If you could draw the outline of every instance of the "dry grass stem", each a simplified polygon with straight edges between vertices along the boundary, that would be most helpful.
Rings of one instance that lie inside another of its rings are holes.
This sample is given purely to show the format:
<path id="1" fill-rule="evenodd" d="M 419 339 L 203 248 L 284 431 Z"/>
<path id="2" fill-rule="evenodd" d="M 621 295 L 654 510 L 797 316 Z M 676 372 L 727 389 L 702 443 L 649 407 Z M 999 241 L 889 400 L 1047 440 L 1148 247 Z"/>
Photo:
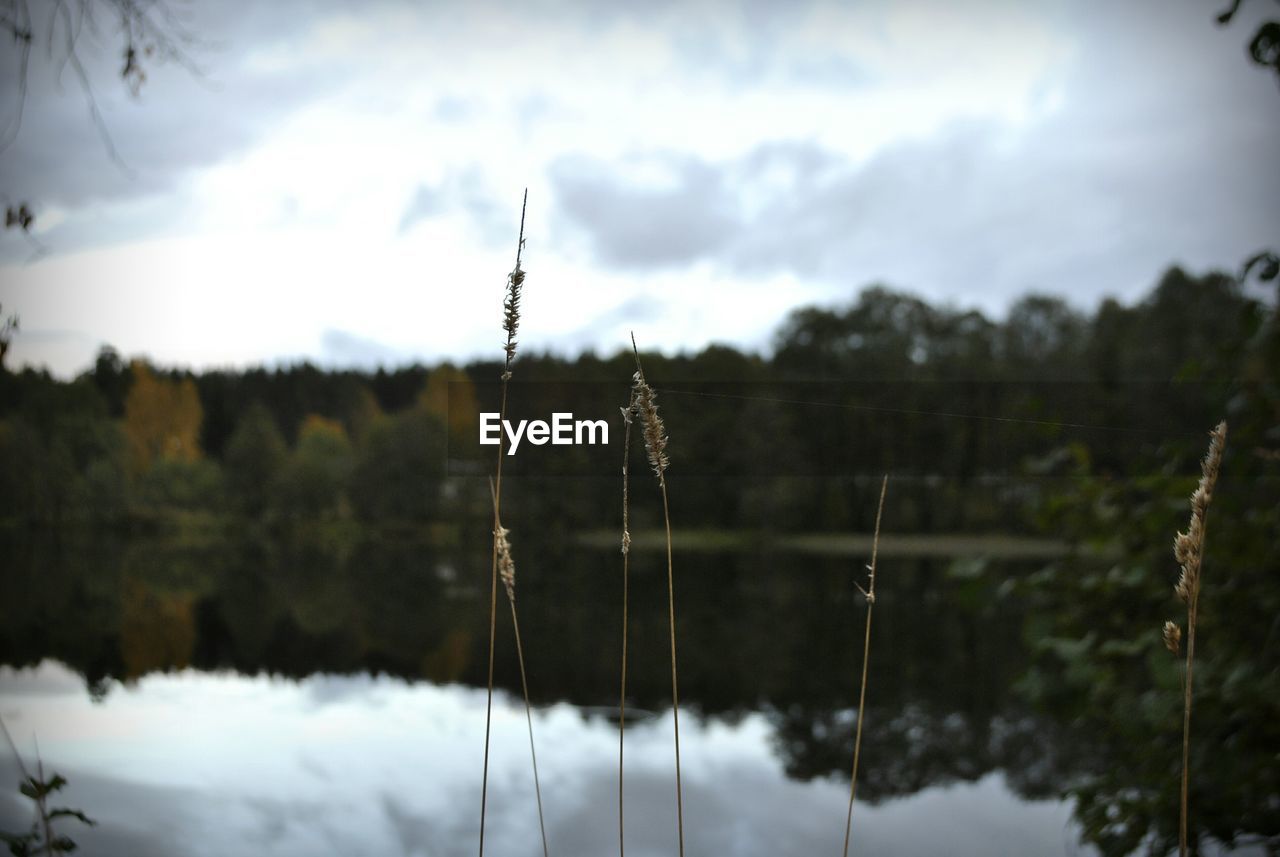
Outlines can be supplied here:
<path id="1" fill-rule="evenodd" d="M 526 715 L 542 845 L 545 857 L 549 854 L 546 835 L 531 714 L 531 706 L 515 597 L 515 566 L 508 537 L 509 531 L 499 523 L 494 532 L 497 547 L 499 570 L 509 602 L 517 651 Z M 496 488 L 491 480 L 490 488 L 496 506 Z"/>
<path id="2" fill-rule="evenodd" d="M 1206 517 L 1220 469 L 1228 424 L 1223 420 L 1210 433 L 1209 448 L 1202 462 L 1202 476 L 1190 499 L 1191 515 L 1187 533 L 1179 532 L 1174 539 L 1174 555 L 1180 566 L 1180 575 L 1174 591 L 1187 606 L 1187 651 L 1183 685 L 1184 703 L 1181 788 L 1180 792 L 1179 857 L 1186 857 L 1188 850 L 1188 810 L 1190 723 L 1192 704 L 1192 678 L 1201 577 L 1206 528 Z M 1175 654 L 1182 635 L 1181 629 L 1171 621 L 1166 621 L 1164 628 L 1165 645 Z"/>
<path id="3" fill-rule="evenodd" d="M 502 433 L 499 431 L 494 489 L 494 516 L 491 577 L 491 591 L 489 621 L 488 672 L 484 754 L 482 781 L 482 798 L 479 841 L 479 856 L 483 857 L 487 801 L 487 779 L 491 733 L 497 591 L 499 572 L 498 532 L 501 528 L 500 519 L 500 508 L 502 481 L 503 443 Z M 520 291 L 525 275 L 521 267 L 521 256 L 525 241 L 523 233 L 527 198 L 527 188 L 524 194 L 515 266 L 507 279 L 507 292 L 504 302 L 504 329 L 507 333 L 504 370 L 501 376 L 502 386 L 499 418 L 504 421 L 506 413 L 508 384 L 511 377 L 511 365 L 516 352 L 516 336 L 520 319 Z"/>
<path id="4" fill-rule="evenodd" d="M 624 450 L 622 470 L 622 526 L 621 551 L 623 558 L 623 570 L 622 641 L 619 713 L 618 790 L 619 856 L 625 856 L 624 833 L 624 745 L 626 714 L 627 650 L 629 607 L 629 559 L 631 540 L 629 529 L 629 469 L 631 429 L 636 406 L 634 392 L 629 405 L 620 409 L 624 422 Z"/>
<path id="5" fill-rule="evenodd" d="M 679 724 L 679 705 L 672 548 L 669 503 L 665 475 L 669 462 L 665 451 L 668 440 L 664 424 L 658 413 L 655 394 L 645 380 L 635 340 L 632 334 L 637 370 L 633 378 L 633 399 L 635 411 L 640 416 L 648 459 L 658 481 L 662 497 L 666 545 L 671 666 L 677 802 L 677 825 L 679 854 L 683 857 L 683 811 Z"/>
<path id="6" fill-rule="evenodd" d="M 868 585 L 865 590 L 855 580 L 855 585 L 864 596 L 867 603 L 867 617 L 865 629 L 863 661 L 855 735 L 855 742 L 851 776 L 851 784 L 846 823 L 843 854 L 847 857 L 849 849 L 852 811 L 856 792 L 856 786 L 860 754 L 860 747 L 864 719 L 871 634 L 871 621 L 875 598 L 876 567 L 880 529 L 887 484 L 887 473 L 883 478 L 877 511 L 873 541 L 871 563 L 867 566 L 868 574 Z"/>

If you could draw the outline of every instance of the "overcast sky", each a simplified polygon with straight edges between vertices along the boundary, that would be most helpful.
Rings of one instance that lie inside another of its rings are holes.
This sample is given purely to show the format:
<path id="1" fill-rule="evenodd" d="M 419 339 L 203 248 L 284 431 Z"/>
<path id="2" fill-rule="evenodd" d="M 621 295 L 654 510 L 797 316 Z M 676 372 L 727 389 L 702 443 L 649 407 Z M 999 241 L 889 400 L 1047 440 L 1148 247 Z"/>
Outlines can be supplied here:
<path id="1" fill-rule="evenodd" d="M 152 62 L 136 99 L 120 77 L 120 33 L 106 14 L 78 44 L 122 166 L 110 159 L 75 77 L 36 45 L 19 132 L 0 156 L 0 191 L 6 203 L 31 202 L 43 255 L 13 229 L 0 234 L 0 305 L 22 318 L 10 365 L 45 365 L 64 377 L 87 367 L 102 344 L 167 365 L 232 366 L 310 359 L 330 367 L 500 355 L 502 287 L 513 263 L 522 189 L 529 187 L 523 346 L 567 353 L 616 350 L 632 328 L 645 347 L 697 348 L 714 341 L 767 350 L 778 321 L 795 305 L 845 303 L 872 282 L 997 315 L 1027 291 L 1058 293 L 1084 309 L 1108 295 L 1131 301 L 1145 293 L 1168 264 L 1228 269 L 1280 237 L 1280 86 L 1243 53 L 1257 17 L 1275 6 L 1254 0 L 1228 28 L 1213 21 L 1227 1 L 1143 0 L 1132 2 L 829 2 L 469 3 L 232 2 L 173 4 L 199 41 L 187 51 L 200 73 Z M 17 103 L 16 52 L 0 39 L 0 122 L 12 120 Z M 30 0 L 38 28 L 52 4 Z"/>

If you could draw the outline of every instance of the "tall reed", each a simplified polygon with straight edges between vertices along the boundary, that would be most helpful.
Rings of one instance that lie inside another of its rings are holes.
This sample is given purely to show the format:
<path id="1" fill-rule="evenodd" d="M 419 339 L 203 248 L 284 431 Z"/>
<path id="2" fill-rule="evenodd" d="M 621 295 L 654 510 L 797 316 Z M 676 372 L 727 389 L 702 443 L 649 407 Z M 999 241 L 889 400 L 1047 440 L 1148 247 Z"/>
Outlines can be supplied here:
<path id="1" fill-rule="evenodd" d="M 876 565 L 881 521 L 887 485 L 887 474 L 883 476 L 877 511 L 873 540 L 871 561 L 867 568 L 869 577 L 867 590 L 855 581 L 855 585 L 864 596 L 867 603 L 867 618 L 865 626 L 864 648 L 851 778 L 851 786 L 847 812 L 843 854 L 847 857 L 849 849 L 852 812 L 855 796 L 860 753 L 860 746 L 864 720 L 871 634 L 872 613 L 875 602 Z"/>
<path id="2" fill-rule="evenodd" d="M 500 529 L 500 509 L 502 480 L 503 438 L 500 430 L 497 447 L 497 459 L 493 501 L 494 511 L 489 629 L 488 664 L 488 680 L 479 847 L 480 857 L 484 855 L 484 839 L 487 803 L 487 781 L 489 758 L 493 688 L 495 631 L 499 557 L 497 533 Z M 511 367 L 517 348 L 516 335 L 519 327 L 521 290 L 526 275 L 521 266 L 521 257 L 525 240 L 523 236 L 527 203 L 527 188 L 524 193 L 515 266 L 507 278 L 503 326 L 507 336 L 501 393 L 500 422 L 505 419 L 509 381 L 512 376 Z"/>
<path id="3" fill-rule="evenodd" d="M 624 748 L 626 712 L 627 654 L 629 607 L 629 558 L 631 539 L 629 528 L 629 473 L 631 429 L 636 409 L 636 397 L 633 389 L 627 408 L 620 408 L 624 422 L 624 449 L 622 469 L 622 525 L 621 552 L 623 557 L 622 604 L 622 624 L 621 669 L 619 712 L 618 795 L 619 855 L 625 857 L 624 830 Z"/>
<path id="4" fill-rule="evenodd" d="M 1187 533 L 1179 532 L 1174 539 L 1174 555 L 1182 568 L 1174 591 L 1187 606 L 1187 648 L 1184 679 L 1184 703 L 1179 833 L 1179 857 L 1186 857 L 1188 850 L 1188 806 L 1190 727 L 1192 704 L 1192 675 L 1198 615 L 1198 602 L 1201 586 L 1201 572 L 1206 530 L 1206 517 L 1220 469 L 1228 425 L 1223 420 L 1211 431 L 1208 450 L 1201 464 L 1202 476 L 1190 499 L 1191 515 Z M 1166 621 L 1163 634 L 1165 644 L 1176 656 L 1182 635 L 1180 627 L 1172 621 Z"/>
<path id="5" fill-rule="evenodd" d="M 633 379 L 633 399 L 635 411 L 640 417 L 648 460 L 658 482 L 662 494 L 666 543 L 670 643 L 676 776 L 678 838 L 679 854 L 683 857 L 683 813 L 679 732 L 679 706 L 672 547 L 668 494 L 665 476 L 669 461 L 665 451 L 668 441 L 664 423 L 658 412 L 655 393 L 645 379 L 633 333 L 632 340 L 637 369 Z"/>
<path id="6" fill-rule="evenodd" d="M 495 508 L 496 529 L 494 535 L 497 548 L 499 572 L 509 603 L 517 651 L 526 715 L 542 845 L 545 857 L 549 855 L 544 819 L 534 738 L 526 670 L 515 598 L 515 566 L 508 537 L 510 531 L 502 526 L 498 517 L 496 488 L 491 480 L 490 486 Z"/>

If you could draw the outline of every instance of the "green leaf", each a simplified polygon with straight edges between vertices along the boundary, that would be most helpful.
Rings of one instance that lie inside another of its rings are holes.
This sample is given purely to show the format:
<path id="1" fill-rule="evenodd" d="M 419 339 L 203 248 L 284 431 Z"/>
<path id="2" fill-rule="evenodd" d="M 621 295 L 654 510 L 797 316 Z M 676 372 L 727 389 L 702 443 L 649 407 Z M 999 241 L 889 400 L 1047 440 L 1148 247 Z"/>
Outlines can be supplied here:
<path id="1" fill-rule="evenodd" d="M 57 808 L 48 813 L 50 819 L 61 817 L 73 817 L 90 826 L 95 826 L 96 822 L 90 818 L 82 811 L 68 808 Z"/>

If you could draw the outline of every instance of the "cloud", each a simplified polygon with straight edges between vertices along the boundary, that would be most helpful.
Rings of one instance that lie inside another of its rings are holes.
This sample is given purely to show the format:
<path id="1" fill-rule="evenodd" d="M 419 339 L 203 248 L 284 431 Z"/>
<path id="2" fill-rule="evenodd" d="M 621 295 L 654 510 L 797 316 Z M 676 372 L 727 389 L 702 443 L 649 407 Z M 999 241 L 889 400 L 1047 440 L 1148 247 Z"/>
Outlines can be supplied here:
<path id="1" fill-rule="evenodd" d="M 552 162 L 549 173 L 560 212 L 567 220 L 582 227 L 599 264 L 641 268 L 658 268 L 687 264 L 722 248 L 740 228 L 732 194 L 724 182 L 726 177 L 716 167 L 690 155 L 655 154 L 611 167 L 588 156 L 565 157 Z"/>
<path id="2" fill-rule="evenodd" d="M 474 164 L 464 168 L 449 171 L 441 181 L 433 185 L 425 182 L 419 184 L 401 214 L 397 231 L 403 235 L 423 221 L 458 213 L 463 214 L 486 244 L 491 246 L 511 239 L 514 232 L 510 211 L 498 203 L 480 168 Z"/>
<path id="3" fill-rule="evenodd" d="M 30 201 L 39 211 L 78 209 L 97 203 L 134 199 L 172 190 L 193 170 L 219 163 L 249 148 L 289 114 L 342 80 L 341 71 L 304 60 L 284 64 L 269 59 L 278 42 L 304 27 L 304 7 L 313 15 L 324 10 L 288 2 L 265 8 L 220 3 L 192 10 L 172 26 L 190 34 L 192 42 L 184 47 L 188 64 L 142 59 L 147 77 L 135 98 L 120 76 L 119 53 L 124 49 L 114 21 L 98 20 L 96 33 L 83 32 L 76 45 L 92 92 L 92 104 L 73 66 L 64 66 L 56 47 L 50 57 L 43 45 L 30 53 L 25 99 L 16 84 L 19 56 L 12 44 L 0 45 L 0 65 L 7 81 L 0 88 L 0 124 L 22 117 L 11 145 L 4 152 L 4 194 L 13 199 Z M 101 129 L 91 114 L 98 111 Z"/>
<path id="4" fill-rule="evenodd" d="M 930 137 L 889 146 L 861 163 L 807 140 L 763 144 L 736 158 L 714 161 L 664 152 L 606 163 L 584 157 L 560 159 L 549 171 L 558 215 L 581 237 L 598 265 L 622 265 L 642 272 L 704 263 L 739 277 L 764 277 L 784 272 L 844 289 L 880 279 L 919 290 L 934 299 L 960 295 L 996 306 L 1031 289 L 1050 290 L 1090 301 L 1105 294 L 1133 295 L 1146 288 L 1165 265 L 1182 258 L 1196 265 L 1231 264 L 1270 239 L 1279 218 L 1280 178 L 1267 167 L 1274 138 L 1263 123 L 1243 121 L 1228 110 L 1217 125 L 1194 127 L 1162 115 L 1134 126 L 1107 104 L 1084 104 L 1077 113 L 1059 115 L 1020 130 L 995 122 L 956 122 Z M 648 183 L 631 178 L 656 168 L 659 176 Z"/>
<path id="5" fill-rule="evenodd" d="M 415 190 L 414 194 L 401 216 L 398 231 L 403 234 L 420 221 L 434 217 L 444 212 L 447 208 L 441 192 L 421 183 Z"/>
<path id="6" fill-rule="evenodd" d="M 324 331 L 321 337 L 321 362 L 333 366 L 375 369 L 380 366 L 393 365 L 400 361 L 404 355 L 395 349 L 373 340 L 345 331 L 331 328 Z"/>

